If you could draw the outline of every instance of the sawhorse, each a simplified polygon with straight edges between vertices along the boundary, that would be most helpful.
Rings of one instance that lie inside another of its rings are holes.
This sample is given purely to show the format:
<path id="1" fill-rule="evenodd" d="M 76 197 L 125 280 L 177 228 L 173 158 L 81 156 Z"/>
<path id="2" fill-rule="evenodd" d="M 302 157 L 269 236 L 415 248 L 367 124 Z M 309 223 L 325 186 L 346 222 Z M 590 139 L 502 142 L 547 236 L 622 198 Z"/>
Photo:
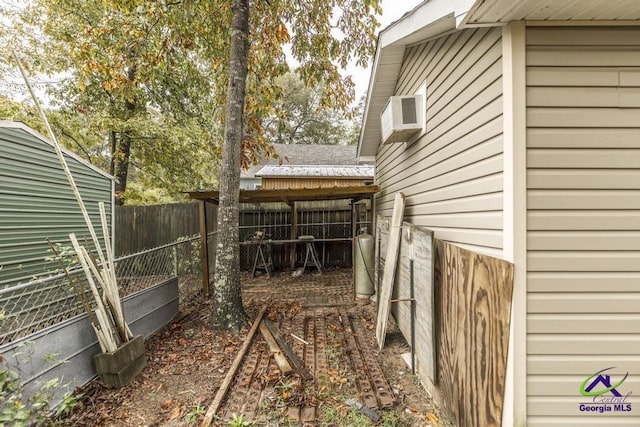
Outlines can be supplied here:
<path id="1" fill-rule="evenodd" d="M 252 278 L 255 277 L 256 269 L 261 268 L 265 270 L 267 277 L 270 277 L 270 267 L 272 266 L 271 253 L 270 248 L 268 243 L 265 244 L 262 243 L 258 244 L 254 261 L 252 273 Z M 265 258 L 263 250 L 263 247 L 266 247 L 268 254 L 267 256 L 268 262 Z"/>
<path id="2" fill-rule="evenodd" d="M 299 236 L 299 240 L 306 242 L 306 249 L 305 260 L 302 269 L 303 273 L 304 272 L 308 263 L 310 258 L 320 274 L 322 274 L 322 267 L 318 259 L 318 256 L 314 246 L 313 241 L 315 240 L 314 236 Z"/>

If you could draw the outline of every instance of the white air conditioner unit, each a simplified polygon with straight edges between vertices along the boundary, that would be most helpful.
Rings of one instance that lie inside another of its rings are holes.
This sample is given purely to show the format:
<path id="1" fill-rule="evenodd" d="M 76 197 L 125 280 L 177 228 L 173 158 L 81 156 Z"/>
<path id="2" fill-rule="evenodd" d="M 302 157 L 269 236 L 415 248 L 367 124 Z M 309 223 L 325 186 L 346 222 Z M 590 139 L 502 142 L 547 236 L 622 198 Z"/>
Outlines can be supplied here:
<path id="1" fill-rule="evenodd" d="M 418 132 L 423 129 L 424 119 L 423 95 L 417 95 L 403 96 L 391 96 L 390 97 L 381 115 L 382 143 L 406 142 Z"/>

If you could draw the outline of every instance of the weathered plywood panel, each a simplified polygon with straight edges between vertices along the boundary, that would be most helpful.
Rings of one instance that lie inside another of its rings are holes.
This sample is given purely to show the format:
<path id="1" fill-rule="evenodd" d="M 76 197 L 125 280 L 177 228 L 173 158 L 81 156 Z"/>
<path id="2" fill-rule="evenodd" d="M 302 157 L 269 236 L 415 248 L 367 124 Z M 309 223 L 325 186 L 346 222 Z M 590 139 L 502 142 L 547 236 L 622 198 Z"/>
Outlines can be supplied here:
<path id="1" fill-rule="evenodd" d="M 412 323 L 411 314 L 411 301 L 406 301 L 411 295 L 411 279 L 413 284 L 416 311 L 414 320 L 416 371 L 419 376 L 426 380 L 425 384 L 435 383 L 435 358 L 434 317 L 433 252 L 433 231 L 404 222 L 403 227 L 397 271 L 392 297 L 395 300 L 404 300 L 392 304 L 391 312 L 407 342 L 411 344 Z M 379 218 L 377 222 L 377 234 L 381 249 L 385 249 L 388 239 L 388 219 Z M 380 251 L 377 258 L 379 265 L 384 265 L 384 251 Z M 411 260 L 413 260 L 413 273 L 411 269 Z"/>
<path id="2" fill-rule="evenodd" d="M 501 424 L 505 381 L 513 283 L 513 265 L 505 261 L 477 254 L 436 239 L 436 298 L 437 316 L 436 320 L 438 373 L 438 379 L 444 395 L 445 402 L 449 403 L 459 425 L 470 426 L 497 426 Z"/>
<path id="3" fill-rule="evenodd" d="M 290 189 L 313 188 L 322 188 L 345 187 L 364 185 L 366 181 L 371 181 L 371 179 L 356 178 L 352 179 L 340 177 L 314 178 L 293 177 L 279 178 L 264 177 L 262 180 L 262 189 Z"/>

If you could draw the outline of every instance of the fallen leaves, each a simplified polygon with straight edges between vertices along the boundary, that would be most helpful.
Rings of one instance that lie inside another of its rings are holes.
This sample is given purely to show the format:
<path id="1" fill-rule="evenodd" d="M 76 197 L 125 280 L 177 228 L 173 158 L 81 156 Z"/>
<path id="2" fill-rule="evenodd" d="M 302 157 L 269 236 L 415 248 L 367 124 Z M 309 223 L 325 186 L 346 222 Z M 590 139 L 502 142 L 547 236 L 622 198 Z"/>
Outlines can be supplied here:
<path id="1" fill-rule="evenodd" d="M 169 415 L 168 419 L 171 420 L 173 420 L 181 418 L 182 414 L 182 409 L 180 406 L 176 406 L 171 412 Z"/>
<path id="2" fill-rule="evenodd" d="M 340 374 L 338 371 L 334 370 L 330 370 L 326 372 L 329 374 L 329 382 L 333 384 L 338 384 L 340 385 L 345 384 L 348 382 L 348 378 Z"/>
<path id="3" fill-rule="evenodd" d="M 167 410 L 173 406 L 174 404 L 173 398 L 168 400 L 164 401 L 160 404 L 161 409 L 166 410 Z"/>
<path id="4" fill-rule="evenodd" d="M 437 424 L 439 420 L 437 416 L 434 414 L 430 412 L 429 412 L 425 414 L 425 416 L 429 421 L 431 423 L 435 425 Z"/>

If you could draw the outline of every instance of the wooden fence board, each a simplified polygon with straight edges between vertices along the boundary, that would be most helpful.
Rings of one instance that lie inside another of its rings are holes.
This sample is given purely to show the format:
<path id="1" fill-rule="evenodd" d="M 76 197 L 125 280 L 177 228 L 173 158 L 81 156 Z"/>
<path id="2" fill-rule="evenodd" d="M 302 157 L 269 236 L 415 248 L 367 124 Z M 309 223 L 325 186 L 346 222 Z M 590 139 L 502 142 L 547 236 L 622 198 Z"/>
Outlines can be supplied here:
<path id="1" fill-rule="evenodd" d="M 118 256 L 137 252 L 173 242 L 178 238 L 200 234 L 198 204 L 194 202 L 173 204 L 145 206 L 117 206 L 115 210 L 115 249 Z M 329 201 L 324 203 L 312 202 L 301 202 L 298 211 L 298 235 L 313 235 L 319 238 L 351 238 L 351 211 L 348 203 L 337 203 Z M 270 203 L 258 206 L 242 205 L 240 213 L 240 241 L 248 240 L 257 230 L 264 230 L 272 240 L 289 239 L 291 224 L 290 210 L 286 205 Z M 323 265 L 347 267 L 352 265 L 351 241 L 317 242 L 316 246 Z M 275 268 L 288 268 L 291 262 L 290 245 L 278 245 L 272 247 L 272 261 Z M 251 246 L 242 246 L 240 252 L 241 269 L 251 269 L 254 261 L 256 248 Z M 214 232 L 217 224 L 216 205 L 207 202 L 207 227 L 210 233 Z M 209 238 L 209 267 L 213 268 L 215 246 Z M 304 245 L 296 245 L 295 251 L 298 260 L 304 260 Z M 363 225 L 369 223 L 366 216 L 359 224 Z"/>
<path id="2" fill-rule="evenodd" d="M 471 252 L 436 239 L 436 317 L 438 378 L 444 399 L 461 426 L 500 426 L 502 417 L 513 284 L 513 265 L 505 261 Z"/>

